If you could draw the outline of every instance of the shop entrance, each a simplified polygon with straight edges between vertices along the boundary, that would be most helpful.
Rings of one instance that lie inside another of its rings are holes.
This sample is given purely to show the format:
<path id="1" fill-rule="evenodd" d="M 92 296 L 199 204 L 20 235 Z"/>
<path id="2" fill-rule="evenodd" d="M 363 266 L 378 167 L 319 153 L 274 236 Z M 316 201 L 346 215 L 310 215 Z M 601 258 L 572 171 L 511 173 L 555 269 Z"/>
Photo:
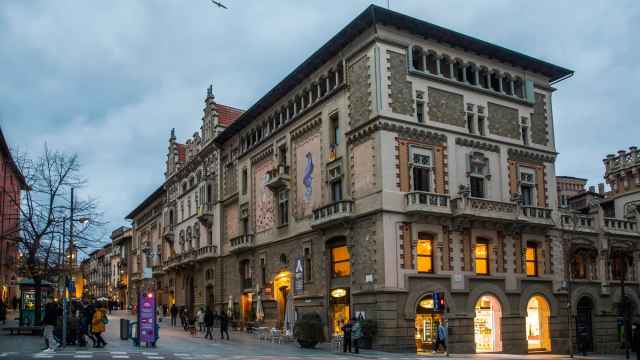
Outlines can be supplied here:
<path id="1" fill-rule="evenodd" d="M 282 328 L 284 323 L 286 307 L 288 299 L 289 292 L 291 288 L 291 273 L 284 271 L 278 274 L 274 279 L 273 286 L 274 297 L 276 298 L 277 304 L 278 318 L 277 327 Z"/>
<path id="2" fill-rule="evenodd" d="M 502 316 L 501 305 L 497 298 L 491 295 L 485 295 L 480 297 L 475 306 L 474 331 L 474 337 L 476 348 L 476 352 L 502 352 L 501 327 L 501 318 Z"/>
<path id="3" fill-rule="evenodd" d="M 331 336 L 337 336 L 342 334 L 342 326 L 350 320 L 350 292 L 348 288 L 337 288 L 330 291 L 330 306 Z"/>
<path id="4" fill-rule="evenodd" d="M 433 294 L 427 294 L 419 301 L 416 307 L 415 330 L 415 339 L 417 352 L 431 352 L 436 341 L 437 337 L 437 330 L 439 325 L 443 320 L 443 313 L 434 311 L 434 303 Z"/>
<path id="5" fill-rule="evenodd" d="M 529 351 L 551 351 L 551 346 L 549 326 L 550 308 L 546 299 L 539 295 L 534 295 L 529 301 L 527 306 L 526 329 L 526 333 Z"/>
<path id="6" fill-rule="evenodd" d="M 250 314 L 251 313 L 252 301 L 252 293 L 243 293 L 241 296 L 240 300 L 240 304 L 242 313 L 242 319 L 245 324 L 250 321 L 252 321 Z"/>
<path id="7" fill-rule="evenodd" d="M 593 351 L 593 341 L 592 318 L 593 304 L 590 298 L 586 297 L 582 297 L 577 304 L 576 325 L 576 337 L 579 351 L 583 350 L 585 352 Z"/>

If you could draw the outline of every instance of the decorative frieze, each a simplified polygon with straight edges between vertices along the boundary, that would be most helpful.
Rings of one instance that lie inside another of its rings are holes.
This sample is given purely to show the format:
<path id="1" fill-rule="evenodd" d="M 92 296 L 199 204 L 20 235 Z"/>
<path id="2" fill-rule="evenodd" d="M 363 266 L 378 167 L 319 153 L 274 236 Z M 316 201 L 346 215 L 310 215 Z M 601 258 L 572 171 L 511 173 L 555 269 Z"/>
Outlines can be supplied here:
<path id="1" fill-rule="evenodd" d="M 538 153 L 531 151 L 512 148 L 508 150 L 508 158 L 511 160 L 523 161 L 538 162 L 546 162 L 553 163 L 555 160 L 555 156 L 551 155 Z"/>
<path id="2" fill-rule="evenodd" d="M 458 137 L 456 140 L 456 144 L 462 146 L 474 148 L 487 151 L 495 152 L 499 152 L 500 150 L 499 146 L 497 145 L 471 139 Z"/>

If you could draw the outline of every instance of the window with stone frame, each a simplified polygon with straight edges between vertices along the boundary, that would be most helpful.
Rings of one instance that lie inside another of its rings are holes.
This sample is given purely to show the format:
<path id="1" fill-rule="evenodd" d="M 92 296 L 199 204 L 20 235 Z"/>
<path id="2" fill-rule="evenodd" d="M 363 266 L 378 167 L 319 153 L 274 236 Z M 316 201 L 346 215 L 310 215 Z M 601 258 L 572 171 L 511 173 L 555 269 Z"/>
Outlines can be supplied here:
<path id="1" fill-rule="evenodd" d="M 527 276 L 532 277 L 537 277 L 539 274 L 538 267 L 539 253 L 537 243 L 533 242 L 527 242 L 527 245 L 525 253 L 526 272 Z"/>
<path id="2" fill-rule="evenodd" d="M 244 289 L 248 289 L 253 287 L 252 276 L 251 264 L 249 259 L 245 259 L 240 262 L 240 272 L 242 283 L 242 288 Z"/>
<path id="3" fill-rule="evenodd" d="M 289 190 L 281 190 L 278 194 L 278 224 L 281 226 L 288 225 L 289 215 Z"/>
<path id="4" fill-rule="evenodd" d="M 480 152 L 472 152 L 467 158 L 467 167 L 468 171 L 470 195 L 476 198 L 486 198 L 486 181 L 490 180 L 489 163 L 489 159 Z"/>
<path id="5" fill-rule="evenodd" d="M 430 234 L 422 232 L 418 232 L 418 238 L 416 244 L 416 268 L 418 272 L 425 273 L 429 273 L 433 272 L 433 236 Z"/>
<path id="6" fill-rule="evenodd" d="M 576 279 L 595 280 L 596 268 L 596 257 L 597 252 L 592 249 L 581 248 L 574 252 L 571 261 L 571 275 L 572 279 Z"/>
<path id="7" fill-rule="evenodd" d="M 520 200 L 523 206 L 537 206 L 536 182 L 535 184 L 536 174 L 535 170 L 525 167 L 519 167 L 520 198 Z"/>
<path id="8" fill-rule="evenodd" d="M 476 274 L 481 275 L 489 275 L 490 271 L 489 252 L 489 242 L 487 239 L 483 239 L 479 238 L 476 242 L 474 250 L 475 260 L 475 270 Z"/>
<path id="9" fill-rule="evenodd" d="M 331 247 L 331 259 L 332 277 L 347 277 L 351 275 L 350 254 L 348 249 L 346 245 L 339 246 Z"/>
<path id="10" fill-rule="evenodd" d="M 304 282 L 311 282 L 312 280 L 312 263 L 311 248 L 309 247 L 305 247 L 304 250 Z"/>
<path id="11" fill-rule="evenodd" d="M 415 70 L 424 71 L 425 69 L 424 56 L 424 52 L 422 48 L 418 46 L 414 46 L 412 49 L 412 65 Z"/>
<path id="12" fill-rule="evenodd" d="M 416 91 L 416 118 L 418 123 L 424 123 L 425 121 L 425 111 L 424 92 L 422 91 Z"/>
<path id="13" fill-rule="evenodd" d="M 423 148 L 416 146 L 410 146 L 409 152 L 409 156 L 410 178 L 412 191 L 432 192 L 433 187 L 433 164 L 432 166 L 433 152 L 429 149 Z"/>

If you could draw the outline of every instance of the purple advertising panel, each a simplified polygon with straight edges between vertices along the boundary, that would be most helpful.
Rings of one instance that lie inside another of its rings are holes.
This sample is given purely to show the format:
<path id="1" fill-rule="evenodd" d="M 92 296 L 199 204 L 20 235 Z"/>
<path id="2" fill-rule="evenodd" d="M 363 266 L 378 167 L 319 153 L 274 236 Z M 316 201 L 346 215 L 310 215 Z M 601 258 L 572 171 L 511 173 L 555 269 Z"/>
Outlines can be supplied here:
<path id="1" fill-rule="evenodd" d="M 144 342 L 151 343 L 156 340 L 156 302 L 154 294 L 150 292 L 148 293 L 143 293 L 140 295 L 139 308 L 139 319 L 140 343 Z"/>

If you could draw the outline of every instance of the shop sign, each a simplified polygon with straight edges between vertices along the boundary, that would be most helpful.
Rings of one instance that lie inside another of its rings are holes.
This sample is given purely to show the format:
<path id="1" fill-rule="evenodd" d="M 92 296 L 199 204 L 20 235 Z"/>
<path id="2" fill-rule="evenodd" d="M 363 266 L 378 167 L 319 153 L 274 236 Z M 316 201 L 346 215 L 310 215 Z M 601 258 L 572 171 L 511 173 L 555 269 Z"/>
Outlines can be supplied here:
<path id="1" fill-rule="evenodd" d="M 139 305 L 139 319 L 140 343 L 144 342 L 151 343 L 155 342 L 156 334 L 156 302 L 154 294 L 150 292 L 146 293 L 142 292 L 140 296 Z"/>
<path id="2" fill-rule="evenodd" d="M 339 288 L 331 291 L 331 297 L 336 298 L 341 298 L 345 296 L 346 296 L 347 293 L 345 289 Z"/>
<path id="3" fill-rule="evenodd" d="M 304 272 L 303 259 L 302 257 L 298 257 L 295 261 L 294 282 L 294 293 L 298 295 L 303 293 L 304 289 Z"/>

